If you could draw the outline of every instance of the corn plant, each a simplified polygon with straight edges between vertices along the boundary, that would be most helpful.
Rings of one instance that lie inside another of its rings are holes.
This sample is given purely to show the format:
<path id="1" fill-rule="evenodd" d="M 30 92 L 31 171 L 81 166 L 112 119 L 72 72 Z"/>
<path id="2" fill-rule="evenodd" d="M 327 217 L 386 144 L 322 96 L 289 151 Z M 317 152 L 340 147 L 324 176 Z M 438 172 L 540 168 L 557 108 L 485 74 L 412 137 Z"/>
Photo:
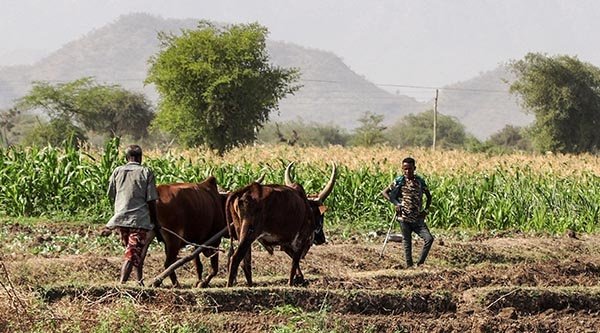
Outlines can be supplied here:
<path id="1" fill-rule="evenodd" d="M 399 172 L 402 156 L 412 155 L 417 158 L 418 171 L 427 181 L 434 197 L 428 220 L 431 227 L 447 229 L 502 230 L 510 229 L 558 233 L 570 229 L 587 232 L 597 231 L 600 214 L 600 173 L 598 157 L 587 155 L 528 156 L 520 154 L 497 156 L 451 152 L 431 152 L 420 150 L 399 152 L 389 148 L 303 148 L 257 146 L 237 149 L 224 156 L 200 149 L 156 151 L 145 151 L 144 163 L 154 171 L 158 184 L 178 182 L 199 182 L 211 175 L 215 176 L 220 187 L 225 190 L 235 190 L 264 175 L 264 183 L 283 183 L 285 166 L 295 161 L 292 176 L 310 194 L 318 193 L 330 177 L 331 161 L 338 165 L 338 176 L 334 190 L 325 203 L 329 209 L 326 215 L 326 225 L 344 230 L 383 230 L 394 214 L 391 204 L 385 201 L 380 193 Z M 101 151 L 63 147 L 0 148 L 0 214 L 8 216 L 31 216 L 104 222 L 113 212 L 106 195 L 107 181 L 113 169 L 125 162 L 119 140 L 110 140 Z"/>

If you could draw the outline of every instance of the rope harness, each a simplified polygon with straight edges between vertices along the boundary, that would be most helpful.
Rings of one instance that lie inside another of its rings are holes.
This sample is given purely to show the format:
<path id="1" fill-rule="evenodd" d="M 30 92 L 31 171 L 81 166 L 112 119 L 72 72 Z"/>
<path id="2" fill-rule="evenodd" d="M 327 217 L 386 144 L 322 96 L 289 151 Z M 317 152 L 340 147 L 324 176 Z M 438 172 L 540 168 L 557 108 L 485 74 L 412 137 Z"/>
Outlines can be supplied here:
<path id="1" fill-rule="evenodd" d="M 187 245 L 190 245 L 196 248 L 203 248 L 210 249 L 221 252 L 225 252 L 225 250 L 219 247 L 215 247 L 206 245 L 203 245 L 188 241 L 173 231 L 167 228 L 161 226 L 160 229 L 161 229 L 173 235 L 182 241 Z"/>

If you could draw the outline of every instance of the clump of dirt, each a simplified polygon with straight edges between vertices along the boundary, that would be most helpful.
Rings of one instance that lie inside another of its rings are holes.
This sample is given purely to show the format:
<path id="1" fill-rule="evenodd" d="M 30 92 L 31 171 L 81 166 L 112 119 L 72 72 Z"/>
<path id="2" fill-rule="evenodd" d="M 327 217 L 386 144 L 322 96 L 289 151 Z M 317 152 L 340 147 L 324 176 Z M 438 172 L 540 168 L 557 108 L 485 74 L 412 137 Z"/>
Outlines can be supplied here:
<path id="1" fill-rule="evenodd" d="M 481 244 L 456 244 L 456 246 L 451 247 L 445 255 L 445 260 L 451 265 L 455 267 L 465 267 L 477 264 L 485 263 L 500 264 L 507 264 L 514 263 L 518 260 L 504 255 L 495 251 L 489 246 Z"/>
<path id="2" fill-rule="evenodd" d="M 503 288 L 499 288 L 481 292 L 481 304 L 487 304 L 486 309 L 493 311 L 498 312 L 505 308 L 510 308 L 514 309 L 521 314 L 535 314 L 544 312 L 548 310 L 558 310 L 585 311 L 589 313 L 596 313 L 600 312 L 600 289 L 596 288 L 589 289 L 559 288 L 527 288 L 517 287 L 510 290 Z"/>

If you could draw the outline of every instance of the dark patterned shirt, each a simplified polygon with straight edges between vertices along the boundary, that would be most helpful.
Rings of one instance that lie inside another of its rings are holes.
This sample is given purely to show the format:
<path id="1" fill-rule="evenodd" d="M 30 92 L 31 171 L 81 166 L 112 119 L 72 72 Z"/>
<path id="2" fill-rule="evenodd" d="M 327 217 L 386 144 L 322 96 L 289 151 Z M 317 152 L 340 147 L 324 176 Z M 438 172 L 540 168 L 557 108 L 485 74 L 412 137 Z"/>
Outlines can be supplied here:
<path id="1" fill-rule="evenodd" d="M 427 184 L 421 177 L 417 176 L 412 180 L 402 176 L 399 176 L 390 186 L 391 191 L 390 191 L 392 198 L 395 198 L 400 204 L 401 209 L 398 213 L 398 219 L 404 222 L 411 223 L 419 220 L 419 212 L 421 211 L 422 203 L 422 197 L 427 188 Z"/>

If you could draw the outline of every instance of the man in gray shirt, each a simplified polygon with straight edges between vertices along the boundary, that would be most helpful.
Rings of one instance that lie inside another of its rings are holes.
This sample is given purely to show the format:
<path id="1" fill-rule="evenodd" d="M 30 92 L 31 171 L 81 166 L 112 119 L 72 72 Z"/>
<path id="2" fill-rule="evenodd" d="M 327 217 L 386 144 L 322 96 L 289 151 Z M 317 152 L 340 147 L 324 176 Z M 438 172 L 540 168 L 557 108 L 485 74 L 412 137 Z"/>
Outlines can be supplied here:
<path id="1" fill-rule="evenodd" d="M 142 252 L 147 242 L 154 237 L 154 227 L 158 225 L 156 215 L 156 201 L 158 197 L 154 175 L 150 169 L 141 165 L 142 159 L 142 148 L 137 145 L 130 145 L 125 150 L 127 164 L 117 167 L 109 178 L 108 196 L 114 203 L 114 214 L 106 226 L 110 229 L 118 229 L 122 242 L 125 247 L 125 261 L 121 269 L 120 282 L 125 283 L 128 279 L 133 268 L 135 266 L 138 282 L 143 286 L 143 259 Z"/>

